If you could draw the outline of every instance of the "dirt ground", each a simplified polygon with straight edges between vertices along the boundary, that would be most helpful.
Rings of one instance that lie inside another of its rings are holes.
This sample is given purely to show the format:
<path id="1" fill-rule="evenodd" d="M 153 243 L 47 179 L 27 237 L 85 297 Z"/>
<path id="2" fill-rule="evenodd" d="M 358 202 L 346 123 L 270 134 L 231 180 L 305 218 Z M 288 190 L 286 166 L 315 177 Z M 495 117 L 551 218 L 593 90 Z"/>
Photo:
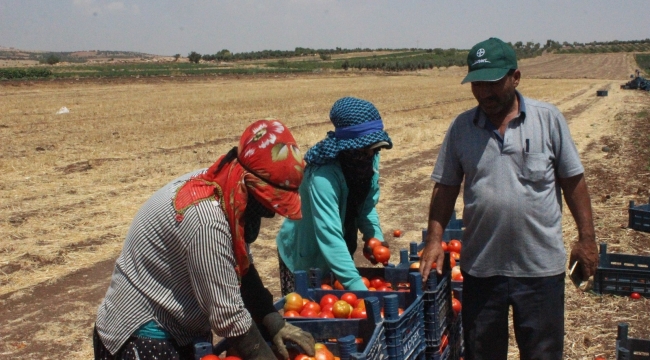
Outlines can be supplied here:
<path id="1" fill-rule="evenodd" d="M 569 123 L 574 140 L 582 156 L 594 208 L 596 230 L 599 241 L 607 243 L 608 251 L 650 256 L 650 234 L 627 229 L 627 205 L 630 200 L 646 204 L 650 195 L 650 94 L 646 92 L 619 89 L 636 67 L 627 53 L 589 56 L 547 56 L 520 62 L 524 85 L 527 78 L 538 79 L 526 90 L 533 94 L 540 87 L 554 87 L 588 78 L 596 81 L 581 82 L 566 97 L 549 95 L 546 101 L 551 101 L 562 110 Z M 91 331 L 96 310 L 106 291 L 116 256 L 111 257 L 61 276 L 7 292 L 0 290 L 0 359 L 34 358 L 45 359 L 85 359 L 93 357 Z M 395 129 L 393 140 L 404 144 L 410 150 L 398 157 L 387 155 L 382 163 L 382 198 L 378 207 L 384 231 L 393 249 L 407 248 L 410 241 L 420 241 L 432 185 L 428 177 L 435 161 L 439 146 L 408 147 L 410 139 Z M 617 322 L 630 322 L 630 336 L 650 339 L 650 298 L 634 301 L 628 298 L 608 295 L 600 296 L 580 292 L 567 283 L 565 359 L 591 359 L 599 353 L 613 360 Z M 258 268 L 265 282 L 276 298 L 280 296 L 277 280 L 277 264 L 274 241 L 258 241 L 252 246 Z M 457 103 L 461 110 L 473 106 L 469 88 L 464 88 L 467 92 L 455 99 L 440 99 L 406 108 L 391 110 L 389 116 L 406 115 L 418 108 L 433 107 Z M 27 89 L 34 91 L 70 86 L 70 82 L 44 83 L 0 83 L 0 95 Z M 457 68 L 421 74 L 428 77 L 445 76 L 454 87 L 466 70 Z M 130 87 L 135 82 L 160 83 L 160 79 L 113 79 L 109 80 L 80 80 L 93 86 L 99 81 Z M 563 219 L 566 248 L 578 237 L 569 212 Z M 262 239 L 273 239 L 280 223 L 280 219 L 270 219 L 263 224 Z M 69 169 L 73 174 L 94 171 L 95 162 L 69 162 Z M 30 215 L 19 211 L 24 217 L 3 218 L 1 226 L 17 230 Z M 0 264 L 1 273 L 7 277 L 20 270 L 20 263 L 3 260 Z M 128 223 L 114 229 L 111 241 L 118 244 L 125 234 Z M 171 80 L 180 84 L 215 81 L 211 78 L 186 78 Z M 101 245 L 98 241 L 66 249 L 71 253 Z M 234 138 L 232 134 L 213 140 L 213 144 L 231 144 Z M 303 124 L 303 131 L 315 126 L 328 126 L 325 118 L 319 123 L 313 121 Z M 1 239 L 0 255 L 10 252 L 9 239 Z M 156 187 L 165 183 L 161 182 L 145 188 L 137 201 Z M 66 335 L 80 329 L 84 333 L 73 341 Z M 393 229 L 402 229 L 403 236 L 398 238 L 389 237 Z M 189 143 L 181 150 L 190 151 L 200 149 L 199 145 Z M 511 358 L 516 358 L 517 352 L 515 341 L 511 339 Z M 369 266 L 361 255 L 354 258 L 359 266 Z M 596 90 L 608 90 L 608 97 L 596 97 Z M 0 131 L 11 130 L 10 124 L 0 122 Z M 422 126 L 423 122 L 414 121 L 404 127 Z M 9 184 L 0 182 L 0 191 L 11 188 Z M 299 79 L 319 79 L 319 75 L 308 75 Z M 0 279 L 2 286 L 10 286 L 11 281 Z M 459 200 L 456 213 L 461 216 L 462 206 Z M 453 114 L 443 114 L 448 124 Z M 440 145 L 441 135 L 431 142 Z"/>

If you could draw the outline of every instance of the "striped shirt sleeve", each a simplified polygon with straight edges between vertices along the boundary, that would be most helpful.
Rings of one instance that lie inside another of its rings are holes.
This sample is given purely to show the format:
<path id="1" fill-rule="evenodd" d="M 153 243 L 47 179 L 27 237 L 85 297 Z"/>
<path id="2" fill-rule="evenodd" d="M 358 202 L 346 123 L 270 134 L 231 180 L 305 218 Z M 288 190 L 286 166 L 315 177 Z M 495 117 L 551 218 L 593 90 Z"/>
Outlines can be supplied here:
<path id="1" fill-rule="evenodd" d="M 249 312 L 245 309 L 240 290 L 237 274 L 235 270 L 236 262 L 232 248 L 232 242 L 228 225 L 217 221 L 203 223 L 196 231 L 188 247 L 188 268 L 192 285 L 199 304 L 204 312 L 208 314 L 211 327 L 215 334 L 221 337 L 232 337 L 244 334 L 250 328 L 252 320 Z"/>

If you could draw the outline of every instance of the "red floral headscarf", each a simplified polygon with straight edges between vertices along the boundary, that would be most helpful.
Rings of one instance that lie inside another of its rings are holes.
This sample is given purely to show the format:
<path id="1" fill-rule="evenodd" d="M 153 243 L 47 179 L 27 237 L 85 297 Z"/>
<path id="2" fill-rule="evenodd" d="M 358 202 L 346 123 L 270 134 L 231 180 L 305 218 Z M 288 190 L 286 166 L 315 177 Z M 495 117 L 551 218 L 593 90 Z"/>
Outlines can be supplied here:
<path id="1" fill-rule="evenodd" d="M 298 188 L 303 178 L 304 164 L 301 153 L 291 132 L 279 120 L 259 120 L 247 127 L 240 139 L 236 158 L 218 169 L 220 162 L 226 155 L 219 158 L 205 173 L 192 178 L 179 188 L 174 201 L 178 221 L 182 221 L 185 210 L 190 206 L 204 200 L 218 200 L 228 219 L 233 240 L 233 249 L 238 266 L 237 271 L 240 276 L 245 274 L 249 265 L 249 261 L 244 238 L 244 216 L 249 194 L 253 195 L 260 203 L 280 215 L 295 220 L 302 218 Z"/>

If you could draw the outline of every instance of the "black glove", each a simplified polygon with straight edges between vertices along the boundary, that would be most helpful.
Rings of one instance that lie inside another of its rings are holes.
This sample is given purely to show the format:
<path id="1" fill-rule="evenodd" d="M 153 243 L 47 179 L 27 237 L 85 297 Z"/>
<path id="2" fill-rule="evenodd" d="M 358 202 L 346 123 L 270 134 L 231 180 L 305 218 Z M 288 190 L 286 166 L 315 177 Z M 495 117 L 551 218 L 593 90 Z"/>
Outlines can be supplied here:
<path id="1" fill-rule="evenodd" d="M 272 338 L 272 341 L 280 354 L 284 359 L 288 359 L 289 355 L 284 342 L 287 340 L 294 342 L 302 348 L 306 354 L 312 357 L 315 355 L 315 342 L 311 334 L 297 327 L 286 322 L 282 316 L 277 312 L 270 313 L 263 318 L 263 323 Z"/>
<path id="2" fill-rule="evenodd" d="M 254 321 L 247 332 L 242 335 L 228 339 L 234 348 L 237 354 L 244 360 L 262 359 L 263 360 L 277 360 L 277 359 L 273 352 L 262 336 Z"/>

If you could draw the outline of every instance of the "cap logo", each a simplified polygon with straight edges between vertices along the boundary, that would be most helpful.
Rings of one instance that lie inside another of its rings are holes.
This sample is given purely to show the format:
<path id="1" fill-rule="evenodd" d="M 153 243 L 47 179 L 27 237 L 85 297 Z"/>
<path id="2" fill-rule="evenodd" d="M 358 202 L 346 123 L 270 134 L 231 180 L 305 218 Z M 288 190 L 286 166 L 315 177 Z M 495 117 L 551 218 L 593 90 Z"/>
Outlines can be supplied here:
<path id="1" fill-rule="evenodd" d="M 476 54 L 478 56 L 476 57 L 481 57 L 485 54 L 485 50 L 482 48 L 478 50 Z"/>
<path id="2" fill-rule="evenodd" d="M 487 59 L 479 59 L 477 60 L 473 63 L 470 65 L 473 66 L 480 63 L 492 63 Z"/>

